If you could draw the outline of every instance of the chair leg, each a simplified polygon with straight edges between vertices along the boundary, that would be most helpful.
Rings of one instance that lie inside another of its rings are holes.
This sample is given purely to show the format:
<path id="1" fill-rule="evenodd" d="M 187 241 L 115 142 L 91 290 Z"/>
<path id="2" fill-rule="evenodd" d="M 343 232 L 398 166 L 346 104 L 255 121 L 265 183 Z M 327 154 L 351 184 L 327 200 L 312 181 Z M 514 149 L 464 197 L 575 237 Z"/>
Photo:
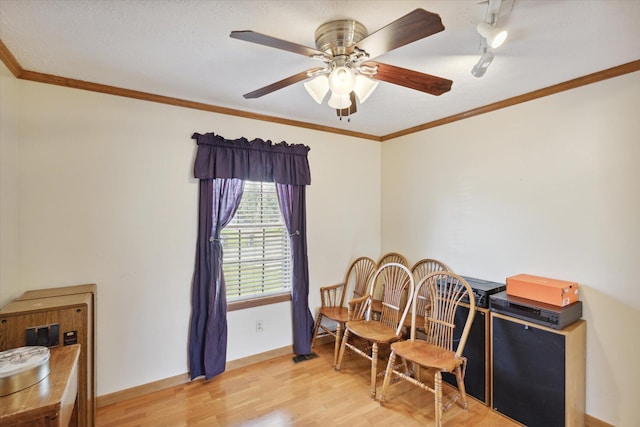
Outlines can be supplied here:
<path id="1" fill-rule="evenodd" d="M 440 371 L 437 371 L 434 376 L 434 383 L 435 405 L 435 427 L 442 427 L 442 417 L 443 413 L 442 400 L 442 380 Z"/>
<path id="2" fill-rule="evenodd" d="M 378 343 L 374 341 L 372 346 L 371 363 L 371 389 L 370 394 L 372 400 L 375 400 L 376 394 L 377 367 L 378 357 Z"/>
<path id="3" fill-rule="evenodd" d="M 334 348 L 334 359 L 333 363 L 334 367 L 336 366 L 339 352 L 341 344 L 342 330 L 342 324 L 341 322 L 337 322 L 336 330 L 336 334 Z"/>
<path id="4" fill-rule="evenodd" d="M 379 400 L 380 405 L 384 405 L 386 393 L 391 379 L 393 367 L 395 362 L 396 355 L 395 351 L 392 350 L 388 361 L 386 369 L 382 388 Z"/>
<path id="5" fill-rule="evenodd" d="M 320 312 L 318 315 L 316 319 L 315 325 L 310 347 L 313 349 L 317 336 L 318 332 L 323 316 Z"/>
<path id="6" fill-rule="evenodd" d="M 334 367 L 335 371 L 340 371 L 346 345 L 350 334 L 348 329 L 345 329 L 344 333 L 342 337 L 341 342 L 340 349 L 337 362 Z"/>
<path id="7" fill-rule="evenodd" d="M 462 407 L 466 410 L 468 410 L 468 403 L 465 386 L 464 382 L 464 378 L 462 374 L 462 369 L 459 365 L 455 371 L 456 378 L 458 387 L 458 390 L 462 404 Z"/>

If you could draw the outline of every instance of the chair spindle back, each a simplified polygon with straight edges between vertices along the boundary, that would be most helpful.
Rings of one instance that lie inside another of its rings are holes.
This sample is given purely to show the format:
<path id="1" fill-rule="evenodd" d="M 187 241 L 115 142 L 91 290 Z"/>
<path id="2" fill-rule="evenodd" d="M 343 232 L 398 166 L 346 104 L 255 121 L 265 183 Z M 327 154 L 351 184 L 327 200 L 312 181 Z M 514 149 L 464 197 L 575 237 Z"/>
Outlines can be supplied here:
<path id="1" fill-rule="evenodd" d="M 415 289 L 413 277 L 409 269 L 404 265 L 397 263 L 388 263 L 377 269 L 372 279 L 372 283 L 379 281 L 383 283 L 382 306 L 382 311 L 378 320 L 384 325 L 396 330 L 397 336 L 400 332 L 411 304 L 411 300 Z M 371 305 L 366 318 L 371 319 Z M 372 286 L 370 294 L 372 298 L 374 290 Z"/>
<path id="2" fill-rule="evenodd" d="M 348 290 L 349 289 L 353 289 L 352 298 L 358 298 L 369 294 L 369 290 L 370 280 L 376 269 L 376 264 L 374 260 L 368 257 L 358 257 L 351 265 L 347 272 L 345 279 L 345 285 L 343 297 L 343 301 Z"/>
<path id="3" fill-rule="evenodd" d="M 430 274 L 437 271 L 451 271 L 447 265 L 440 261 L 428 258 L 424 258 L 416 262 L 411 269 L 414 278 L 414 282 L 417 284 L 425 277 Z M 419 321 L 419 327 L 423 329 L 426 327 L 426 323 L 429 313 L 429 304 L 428 286 L 422 286 L 420 292 L 416 294 L 415 299 L 417 312 L 417 315 L 421 317 Z"/>
<path id="4" fill-rule="evenodd" d="M 434 272 L 422 279 L 417 287 L 416 295 L 420 292 L 422 287 L 427 286 L 431 308 L 427 321 L 426 334 L 426 341 L 453 352 L 453 343 L 455 327 L 455 317 L 458 307 L 465 297 L 467 297 L 470 313 L 464 326 L 456 352 L 456 357 L 461 357 L 475 313 L 475 300 L 473 292 L 469 284 L 461 277 L 451 272 Z M 412 323 L 411 340 L 415 340 L 415 322 Z"/>

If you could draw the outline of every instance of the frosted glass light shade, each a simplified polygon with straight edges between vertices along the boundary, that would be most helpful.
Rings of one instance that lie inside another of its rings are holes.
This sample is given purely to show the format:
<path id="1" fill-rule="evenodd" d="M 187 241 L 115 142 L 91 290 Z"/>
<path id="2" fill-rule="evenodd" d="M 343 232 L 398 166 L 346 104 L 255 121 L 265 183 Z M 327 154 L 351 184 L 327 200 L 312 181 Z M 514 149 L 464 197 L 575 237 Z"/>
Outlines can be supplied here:
<path id="1" fill-rule="evenodd" d="M 329 89 L 328 77 L 325 75 L 320 75 L 309 81 L 304 83 L 305 88 L 309 94 L 317 103 L 321 104 Z"/>
<path id="2" fill-rule="evenodd" d="M 348 95 L 354 88 L 356 82 L 355 76 L 353 70 L 345 66 L 339 66 L 332 71 L 329 76 L 329 86 L 333 94 L 340 95 Z"/>
<path id="3" fill-rule="evenodd" d="M 351 100 L 349 94 L 345 95 L 336 94 L 332 92 L 331 96 L 328 102 L 329 106 L 335 109 L 343 109 L 351 107 Z"/>
<path id="4" fill-rule="evenodd" d="M 486 22 L 482 22 L 478 24 L 477 29 L 478 33 L 483 36 L 486 40 L 488 45 L 492 48 L 496 48 L 503 44 L 506 39 L 508 34 L 506 30 L 494 27 Z"/>
<path id="5" fill-rule="evenodd" d="M 372 79 L 360 74 L 357 74 L 356 78 L 354 90 L 360 102 L 360 103 L 364 103 L 368 97 L 372 94 L 378 85 L 378 81 Z"/>

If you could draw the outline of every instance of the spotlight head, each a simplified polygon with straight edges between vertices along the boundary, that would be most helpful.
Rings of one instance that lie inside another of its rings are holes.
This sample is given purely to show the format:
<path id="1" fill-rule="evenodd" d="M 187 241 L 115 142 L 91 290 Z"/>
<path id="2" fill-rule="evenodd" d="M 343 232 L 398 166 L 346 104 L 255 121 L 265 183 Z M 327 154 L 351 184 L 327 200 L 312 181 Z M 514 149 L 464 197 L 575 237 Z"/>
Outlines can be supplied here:
<path id="1" fill-rule="evenodd" d="M 471 71 L 471 73 L 473 76 L 478 78 L 483 76 L 486 72 L 487 69 L 491 63 L 493 61 L 494 57 L 493 53 L 489 52 L 485 52 L 474 66 Z"/>
<path id="2" fill-rule="evenodd" d="M 503 44 L 506 39 L 508 34 L 506 30 L 494 27 L 486 22 L 482 22 L 478 24 L 477 29 L 478 33 L 486 39 L 488 45 L 492 48 L 496 48 Z"/>

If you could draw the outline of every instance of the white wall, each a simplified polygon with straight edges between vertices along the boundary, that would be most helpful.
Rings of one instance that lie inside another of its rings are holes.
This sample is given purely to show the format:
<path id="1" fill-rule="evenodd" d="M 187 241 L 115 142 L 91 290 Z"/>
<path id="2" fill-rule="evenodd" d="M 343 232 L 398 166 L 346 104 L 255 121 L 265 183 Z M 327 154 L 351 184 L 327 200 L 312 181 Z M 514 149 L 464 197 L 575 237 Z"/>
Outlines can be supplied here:
<path id="1" fill-rule="evenodd" d="M 309 145 L 312 183 L 307 192 L 308 245 L 310 261 L 310 305 L 314 314 L 320 304 L 318 287 L 341 279 L 350 260 L 362 254 L 378 255 L 380 239 L 380 144 L 364 140 L 90 92 L 17 80 L 2 66 L 2 237 L 0 305 L 6 304 L 26 290 L 85 283 L 98 283 L 97 392 L 98 396 L 188 372 L 187 345 L 197 222 L 197 181 L 192 178 L 192 163 L 196 147 L 191 133 L 213 131 L 228 138 L 254 137 Z M 290 302 L 229 313 L 228 361 L 292 344 Z M 255 320 L 263 320 L 265 330 L 260 334 L 255 332 Z M 5 86 L 14 94 L 5 98 Z M 7 263 L 14 270 L 5 274 Z"/>
<path id="2" fill-rule="evenodd" d="M 98 355 L 98 396 L 186 372 L 190 292 L 196 234 L 197 184 L 190 174 L 195 147 L 191 133 L 214 131 L 230 139 L 242 136 L 309 144 L 312 175 L 307 207 L 311 286 L 310 304 L 315 314 L 319 301 L 318 287 L 340 280 L 349 261 L 360 254 L 375 257 L 386 250 L 400 250 L 413 262 L 428 255 L 442 259 L 462 274 L 494 280 L 524 272 L 580 282 L 587 326 L 587 414 L 618 426 L 639 425 L 634 396 L 640 379 L 639 357 L 640 289 L 634 282 L 639 275 L 640 231 L 640 123 L 637 119 L 640 73 L 631 74 L 380 144 L 330 134 L 18 80 L 0 64 L 0 305 L 6 304 L 25 290 L 92 282 L 99 284 Z M 289 303 L 229 313 L 229 361 L 291 344 Z M 264 320 L 265 333 L 254 333 L 255 320 Z"/>
<path id="3" fill-rule="evenodd" d="M 16 80 L 3 63 L 0 67 L 0 306 L 18 282 L 18 269 L 17 265 L 18 251 L 18 155 L 17 105 L 19 97 Z"/>
<path id="4" fill-rule="evenodd" d="M 402 249 L 411 262 L 423 257 L 440 258 L 461 274 L 503 282 L 510 274 L 527 273 L 579 282 L 587 327 L 587 380 L 586 413 L 620 427 L 640 425 L 636 387 L 640 382 L 640 335 L 636 326 L 640 324 L 640 169 L 639 119 L 640 72 L 616 78 L 383 143 L 382 156 L 382 251 Z"/>

